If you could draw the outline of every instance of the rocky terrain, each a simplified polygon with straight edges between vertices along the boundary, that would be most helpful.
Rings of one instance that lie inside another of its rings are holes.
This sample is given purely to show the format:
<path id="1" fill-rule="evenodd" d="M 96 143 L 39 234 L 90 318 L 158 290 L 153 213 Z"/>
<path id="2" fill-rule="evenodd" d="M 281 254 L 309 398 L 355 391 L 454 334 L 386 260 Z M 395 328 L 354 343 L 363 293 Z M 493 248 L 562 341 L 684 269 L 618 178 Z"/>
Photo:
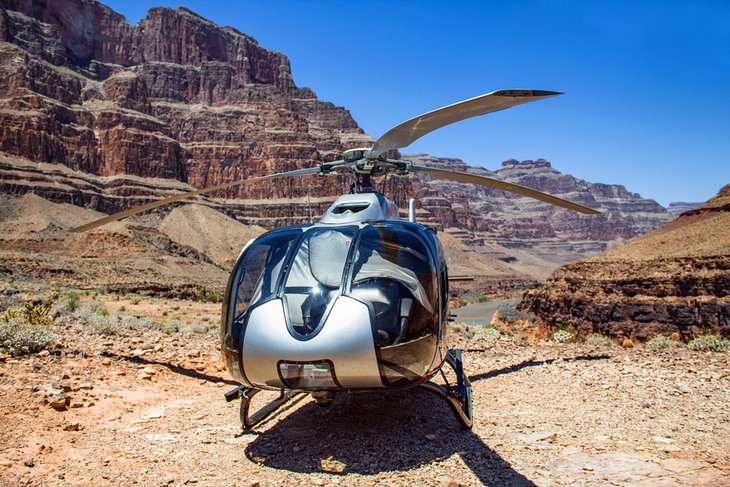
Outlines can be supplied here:
<path id="1" fill-rule="evenodd" d="M 92 0 L 45 2 L 38 0 L 8 0 L 0 8 L 0 192 L 21 196 L 31 191 L 50 201 L 73 204 L 108 213 L 178 192 L 258 175 L 304 167 L 340 157 L 342 150 L 372 143 L 345 109 L 317 99 L 312 89 L 296 87 L 286 56 L 263 48 L 251 37 L 232 28 L 218 26 L 186 9 L 153 8 L 135 27 L 109 8 Z M 552 169 L 547 161 L 507 161 L 496 172 L 468 166 L 461 161 L 416 155 L 413 160 L 494 176 L 572 199 L 604 211 L 599 217 L 587 218 L 499 192 L 421 178 L 389 178 L 384 191 L 403 207 L 409 196 L 425 195 L 420 204 L 422 221 L 438 224 L 458 240 L 494 261 L 493 267 L 509 270 L 516 283 L 545 277 L 557 265 L 605 250 L 610 246 L 653 229 L 672 218 L 662 207 L 619 186 L 587 183 Z M 309 214 L 321 215 L 336 195 L 348 191 L 349 181 L 310 177 L 245 185 L 195 200 L 245 224 L 269 228 L 308 221 Z M 501 271 L 487 277 L 504 279 Z"/>
<path id="2" fill-rule="evenodd" d="M 428 154 L 404 156 L 419 164 L 451 169 L 506 181 L 529 187 L 600 210 L 602 215 L 586 216 L 531 199 L 493 189 L 429 178 L 422 178 L 424 186 L 419 201 L 447 232 L 477 248 L 480 252 L 508 264 L 516 270 L 541 279 L 546 277 L 557 265 L 600 253 L 623 242 L 648 232 L 671 220 L 671 215 L 653 200 L 647 200 L 619 185 L 590 183 L 560 172 L 544 159 L 521 161 L 511 160 L 503 162 L 500 168 L 495 171 L 468 165 L 458 159 L 433 157 Z"/>
<path id="3" fill-rule="evenodd" d="M 700 202 L 670 202 L 666 210 L 676 217 L 683 213 L 687 211 L 692 210 L 704 204 Z"/>
<path id="4" fill-rule="evenodd" d="M 725 185 L 718 194 L 702 206 L 684 213 L 676 220 L 655 231 L 596 257 L 586 259 L 560 268 L 538 289 L 526 293 L 522 306 L 550 325 L 571 325 L 585 334 L 593 333 L 644 338 L 657 333 L 677 333 L 685 339 L 698 334 L 712 332 L 730 336 L 730 185 Z"/>
<path id="5" fill-rule="evenodd" d="M 475 421 L 472 431 L 462 431 L 443 401 L 418 389 L 386 394 L 340 394 L 330 409 L 320 409 L 306 396 L 254 431 L 241 434 L 237 403 L 225 403 L 222 394 L 233 387 L 220 363 L 214 324 L 219 305 L 114 293 L 84 296 L 74 312 L 63 311 L 48 329 L 56 338 L 47 351 L 23 357 L 0 356 L 0 485 L 370 485 L 501 486 L 605 485 L 730 486 L 730 412 L 730 354 L 680 350 L 654 351 L 642 346 L 632 348 L 558 343 L 517 336 L 491 340 L 477 340 L 454 334 L 451 339 L 465 350 L 465 369 L 473 382 Z M 2 280 L 3 306 L 14 306 L 6 298 L 14 287 Z M 110 314 L 87 311 L 94 302 Z M 34 286 L 25 284 L 24 297 L 32 297 Z"/>

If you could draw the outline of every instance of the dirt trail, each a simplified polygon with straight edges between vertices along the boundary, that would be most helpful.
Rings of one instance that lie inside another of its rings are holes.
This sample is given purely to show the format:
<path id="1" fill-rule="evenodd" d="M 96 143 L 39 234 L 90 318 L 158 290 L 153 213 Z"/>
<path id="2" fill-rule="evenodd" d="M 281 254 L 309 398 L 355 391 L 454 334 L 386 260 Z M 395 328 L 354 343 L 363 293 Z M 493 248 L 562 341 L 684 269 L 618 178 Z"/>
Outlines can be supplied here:
<path id="1" fill-rule="evenodd" d="M 420 389 L 386 394 L 339 395 L 330 409 L 320 409 L 307 397 L 253 433 L 241 434 L 237 404 L 226 404 L 222 394 L 230 388 L 218 361 L 216 337 L 194 334 L 165 334 L 155 330 L 113 337 L 85 334 L 69 328 L 63 332 L 63 348 L 50 355 L 0 361 L 0 479 L 8 485 L 476 485 L 730 485 L 730 355 L 687 351 L 655 352 L 641 348 L 630 350 L 509 340 L 463 342 L 467 370 L 474 383 L 475 423 L 472 431 L 461 430 L 444 402 Z M 44 389 L 54 385 L 66 388 L 73 407 L 58 412 L 44 402 Z"/>

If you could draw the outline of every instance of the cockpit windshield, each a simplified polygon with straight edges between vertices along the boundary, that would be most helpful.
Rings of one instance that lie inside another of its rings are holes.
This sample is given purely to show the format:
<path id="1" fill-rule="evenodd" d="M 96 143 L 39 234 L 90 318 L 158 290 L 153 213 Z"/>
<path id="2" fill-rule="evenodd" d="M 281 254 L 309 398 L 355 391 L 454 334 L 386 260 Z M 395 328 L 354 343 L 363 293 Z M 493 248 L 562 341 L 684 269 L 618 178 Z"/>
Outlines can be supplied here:
<path id="1" fill-rule="evenodd" d="M 286 279 L 283 290 L 283 295 L 286 303 L 290 325 L 294 332 L 303 337 L 309 336 L 317 330 L 334 298 L 338 295 L 351 244 L 357 227 L 335 228 L 315 228 L 308 231 L 300 243 Z"/>

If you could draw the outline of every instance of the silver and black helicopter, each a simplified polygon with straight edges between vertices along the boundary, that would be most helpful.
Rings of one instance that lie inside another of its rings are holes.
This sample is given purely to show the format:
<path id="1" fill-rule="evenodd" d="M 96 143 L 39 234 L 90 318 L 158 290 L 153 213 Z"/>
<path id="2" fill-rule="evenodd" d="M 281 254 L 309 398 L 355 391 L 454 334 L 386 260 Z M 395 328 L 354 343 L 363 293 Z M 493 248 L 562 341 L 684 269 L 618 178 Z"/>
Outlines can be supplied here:
<path id="1" fill-rule="evenodd" d="M 73 229 L 81 232 L 176 201 L 246 183 L 286 177 L 316 174 L 321 176 L 350 173 L 354 176 L 353 193 L 338 197 L 318 223 L 276 229 L 255 238 L 242 249 L 228 282 L 223 303 L 220 333 L 224 365 L 240 386 L 225 395 L 227 401 L 241 399 L 241 420 L 245 429 L 251 429 L 298 394 L 310 394 L 319 406 L 330 406 L 336 392 L 369 391 L 420 386 L 444 398 L 460 423 L 469 429 L 472 424 L 471 385 L 463 370 L 461 351 L 448 347 L 449 306 L 448 267 L 443 249 L 433 229 L 417 223 L 412 199 L 408 221 L 400 220 L 397 205 L 373 189 L 372 178 L 388 174 L 424 173 L 437 178 L 491 187 L 533 198 L 585 214 L 598 214 L 596 210 L 521 186 L 486 177 L 414 164 L 406 160 L 387 159 L 387 152 L 406 147 L 427 133 L 455 122 L 561 94 L 556 92 L 533 90 L 499 90 L 429 112 L 399 124 L 379 138 L 372 147 L 346 150 L 341 160 L 321 163 L 317 166 L 225 183 L 151 202 Z M 278 398 L 251 413 L 251 399 L 262 390 L 279 391 Z M 441 385 L 430 380 L 447 365 L 454 371 L 457 383 Z"/>

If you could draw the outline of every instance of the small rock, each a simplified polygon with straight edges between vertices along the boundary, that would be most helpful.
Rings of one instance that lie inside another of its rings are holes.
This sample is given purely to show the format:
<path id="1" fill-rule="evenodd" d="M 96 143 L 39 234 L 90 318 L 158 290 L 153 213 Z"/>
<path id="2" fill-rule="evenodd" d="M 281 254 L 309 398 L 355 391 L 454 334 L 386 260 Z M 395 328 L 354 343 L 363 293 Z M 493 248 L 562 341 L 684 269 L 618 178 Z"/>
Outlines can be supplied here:
<path id="1" fill-rule="evenodd" d="M 57 410 L 64 410 L 68 401 L 68 397 L 63 393 L 59 393 L 51 396 L 49 400 L 49 405 Z"/>
<path id="2" fill-rule="evenodd" d="M 426 434 L 425 437 L 428 441 L 434 441 L 436 439 L 436 435 L 434 434 Z"/>
<path id="3" fill-rule="evenodd" d="M 64 426 L 64 431 L 79 431 L 80 427 L 80 424 L 76 422 L 74 423 L 69 423 Z"/>
<path id="4" fill-rule="evenodd" d="M 101 363 L 102 365 L 107 366 L 111 365 L 112 361 L 110 360 L 112 359 L 106 358 L 101 361 Z"/>
<path id="5" fill-rule="evenodd" d="M 85 390 L 89 390 L 93 389 L 93 383 L 90 381 L 85 381 L 81 383 L 80 383 L 78 387 L 80 389 Z"/>
<path id="6" fill-rule="evenodd" d="M 31 468 L 35 466 L 34 460 L 33 458 L 29 458 L 24 461 L 24 465 Z"/>
<path id="7" fill-rule="evenodd" d="M 4 459 L 0 459 L 0 467 L 7 468 L 11 467 L 13 463 L 12 462 L 12 461 Z"/>
<path id="8" fill-rule="evenodd" d="M 76 400 L 71 400 L 69 404 L 69 407 L 72 409 L 80 408 L 84 407 L 84 403 L 80 401 Z"/>
<path id="9" fill-rule="evenodd" d="M 535 432 L 530 434 L 526 434 L 518 435 L 519 438 L 526 443 L 534 443 L 540 441 L 548 440 L 552 440 L 556 438 L 557 434 L 552 432 L 546 432 Z"/>
<path id="10" fill-rule="evenodd" d="M 625 338 L 622 342 L 621 346 L 624 348 L 633 348 L 634 346 L 634 341 L 628 338 Z"/>

